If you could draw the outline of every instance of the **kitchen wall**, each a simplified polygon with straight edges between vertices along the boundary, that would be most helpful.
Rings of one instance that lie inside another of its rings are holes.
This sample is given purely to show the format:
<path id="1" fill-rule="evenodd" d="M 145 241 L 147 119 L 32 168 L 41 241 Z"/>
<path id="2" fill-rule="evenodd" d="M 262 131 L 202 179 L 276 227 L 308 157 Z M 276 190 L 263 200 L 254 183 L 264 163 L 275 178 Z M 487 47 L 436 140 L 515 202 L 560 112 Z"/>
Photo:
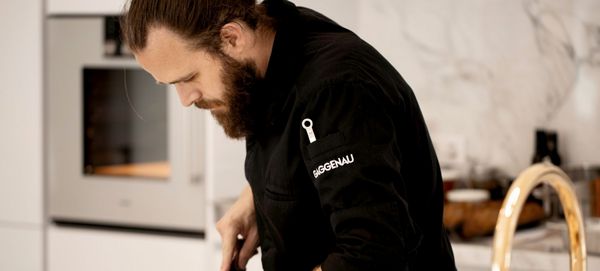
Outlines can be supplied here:
<path id="1" fill-rule="evenodd" d="M 600 50 L 600 0 L 555 0 L 551 1 L 533 0 L 457 0 L 453 1 L 439 0 L 373 0 L 369 1 L 356 1 L 355 23 L 349 26 L 387 57 L 413 88 L 419 100 L 433 138 L 442 150 L 448 142 L 457 146 L 459 155 L 466 163 L 487 167 L 498 167 L 513 176 L 529 164 L 534 150 L 534 128 L 539 127 L 558 130 L 559 136 L 559 149 L 565 165 L 588 164 L 600 164 Z"/>

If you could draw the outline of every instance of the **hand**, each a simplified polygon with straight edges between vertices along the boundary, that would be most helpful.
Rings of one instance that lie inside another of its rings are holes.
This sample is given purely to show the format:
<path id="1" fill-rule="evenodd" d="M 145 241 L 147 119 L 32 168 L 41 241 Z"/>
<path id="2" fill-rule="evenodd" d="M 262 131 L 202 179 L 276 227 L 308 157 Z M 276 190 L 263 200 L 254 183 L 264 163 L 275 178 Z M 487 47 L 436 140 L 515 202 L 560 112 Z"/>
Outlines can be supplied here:
<path id="1" fill-rule="evenodd" d="M 234 204 L 217 223 L 216 227 L 222 239 L 222 249 L 223 257 L 220 271 L 228 271 L 232 269 L 232 264 L 235 264 L 235 268 L 243 270 L 251 257 L 256 254 L 256 250 L 258 246 L 258 235 L 253 198 L 251 189 L 248 186 L 242 193 L 238 199 Z M 243 241 L 238 241 L 238 235 L 241 235 Z M 237 245 L 242 242 L 244 244 Z"/>

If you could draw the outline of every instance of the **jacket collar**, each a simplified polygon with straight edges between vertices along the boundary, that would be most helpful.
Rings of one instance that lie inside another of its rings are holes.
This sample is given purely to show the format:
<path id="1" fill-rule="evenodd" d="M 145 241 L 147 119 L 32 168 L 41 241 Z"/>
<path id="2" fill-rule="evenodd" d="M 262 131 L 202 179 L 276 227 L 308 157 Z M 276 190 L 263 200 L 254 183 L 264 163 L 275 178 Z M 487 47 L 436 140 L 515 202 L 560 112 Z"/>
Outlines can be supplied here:
<path id="1" fill-rule="evenodd" d="M 275 38 L 267 69 L 262 87 L 257 94 L 257 98 L 264 107 L 264 122 L 269 129 L 286 119 L 286 113 L 289 109 L 288 103 L 293 102 L 293 92 L 294 84 L 300 72 L 303 65 L 303 61 L 302 56 L 304 40 L 306 36 L 301 26 L 301 17 L 295 5 L 289 1 L 273 0 L 267 0 L 262 3 L 267 9 L 267 14 L 271 17 L 275 19 L 275 25 L 276 31 Z"/>

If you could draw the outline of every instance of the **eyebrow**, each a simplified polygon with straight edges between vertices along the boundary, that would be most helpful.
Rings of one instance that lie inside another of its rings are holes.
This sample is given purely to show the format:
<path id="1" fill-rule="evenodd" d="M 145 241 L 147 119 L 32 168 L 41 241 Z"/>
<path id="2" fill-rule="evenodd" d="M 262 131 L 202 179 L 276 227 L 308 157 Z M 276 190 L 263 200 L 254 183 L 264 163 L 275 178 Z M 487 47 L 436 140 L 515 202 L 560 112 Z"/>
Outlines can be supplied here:
<path id="1" fill-rule="evenodd" d="M 171 82 L 165 83 L 158 81 L 155 82 L 158 84 L 165 85 L 172 84 L 176 84 L 183 81 L 188 79 L 194 76 L 196 74 L 193 72 L 189 74 L 188 74 L 185 76 L 181 77 L 178 79 Z"/>

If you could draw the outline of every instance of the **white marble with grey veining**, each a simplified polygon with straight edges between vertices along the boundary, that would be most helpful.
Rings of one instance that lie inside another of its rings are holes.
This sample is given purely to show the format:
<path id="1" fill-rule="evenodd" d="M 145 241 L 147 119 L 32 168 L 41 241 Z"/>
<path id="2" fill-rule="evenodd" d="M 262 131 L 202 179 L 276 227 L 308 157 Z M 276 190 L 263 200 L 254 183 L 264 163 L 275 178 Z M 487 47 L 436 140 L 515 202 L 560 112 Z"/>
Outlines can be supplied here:
<path id="1" fill-rule="evenodd" d="M 533 137 L 536 126 L 559 131 L 559 149 L 566 165 L 585 163 L 600 164 L 600 15 L 600 0 L 562 0 L 558 1 L 540 0 L 452 0 L 372 0 L 357 2 L 355 32 L 374 46 L 396 67 L 414 89 L 434 139 L 444 135 L 457 135 L 465 139 L 467 159 L 481 164 L 498 167 L 510 174 L 516 174 L 529 164 L 533 151 Z"/>

